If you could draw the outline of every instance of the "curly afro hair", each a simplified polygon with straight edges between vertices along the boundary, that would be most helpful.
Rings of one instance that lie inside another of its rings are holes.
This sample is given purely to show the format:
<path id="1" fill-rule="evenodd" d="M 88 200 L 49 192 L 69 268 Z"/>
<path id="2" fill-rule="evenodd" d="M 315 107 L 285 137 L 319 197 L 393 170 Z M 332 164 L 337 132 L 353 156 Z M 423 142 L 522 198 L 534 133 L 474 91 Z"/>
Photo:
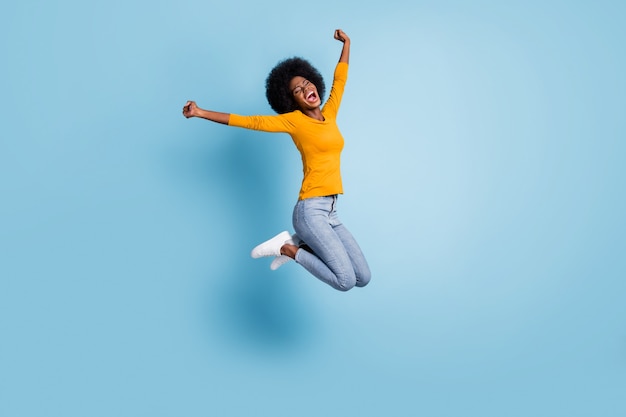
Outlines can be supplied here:
<path id="1" fill-rule="evenodd" d="M 307 60 L 297 57 L 293 57 L 284 60 L 278 63 L 271 71 L 266 80 L 266 97 L 272 109 L 280 114 L 291 112 L 298 109 L 291 90 L 289 88 L 289 84 L 292 79 L 297 76 L 303 77 L 315 85 L 318 91 L 320 98 L 323 98 L 325 91 L 325 84 L 323 78 L 317 69 L 312 66 Z"/>

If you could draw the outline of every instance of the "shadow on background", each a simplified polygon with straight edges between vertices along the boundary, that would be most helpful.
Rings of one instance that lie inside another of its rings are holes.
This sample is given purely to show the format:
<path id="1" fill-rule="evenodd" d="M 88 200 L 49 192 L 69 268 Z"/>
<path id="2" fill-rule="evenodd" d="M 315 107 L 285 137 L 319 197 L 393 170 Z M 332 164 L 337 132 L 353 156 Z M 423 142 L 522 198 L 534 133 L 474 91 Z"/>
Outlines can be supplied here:
<path id="1" fill-rule="evenodd" d="M 209 222 L 209 245 L 216 245 L 206 260 L 208 294 L 205 309 L 209 321 L 209 327 L 218 329 L 218 337 L 228 344 L 244 349 L 284 352 L 302 346 L 311 336 L 313 316 L 306 307 L 309 303 L 298 284 L 298 267 L 294 264 L 287 265 L 277 272 L 269 269 L 270 259 L 252 259 L 249 255 L 251 248 L 282 230 L 291 230 L 291 206 L 284 200 L 295 201 L 297 191 L 281 185 L 281 179 L 299 172 L 286 172 L 282 150 L 291 145 L 289 137 L 278 139 L 269 135 L 259 138 L 260 133 L 241 130 L 227 133 L 221 137 L 203 138 L 211 143 L 211 147 L 180 155 L 177 165 L 192 173 L 193 181 L 197 180 L 201 192 L 210 194 L 206 215 Z"/>

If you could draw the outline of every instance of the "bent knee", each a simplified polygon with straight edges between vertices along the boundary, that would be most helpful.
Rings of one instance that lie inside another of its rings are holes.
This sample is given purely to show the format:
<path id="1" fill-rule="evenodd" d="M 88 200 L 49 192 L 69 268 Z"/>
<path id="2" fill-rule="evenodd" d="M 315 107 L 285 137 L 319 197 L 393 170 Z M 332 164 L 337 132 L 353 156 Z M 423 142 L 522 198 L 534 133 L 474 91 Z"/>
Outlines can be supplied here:
<path id="1" fill-rule="evenodd" d="M 369 284 L 372 277 L 368 275 L 367 278 L 364 277 L 356 281 L 356 286 L 359 287 L 364 287 L 368 284 Z"/>
<path id="2" fill-rule="evenodd" d="M 340 291 L 346 292 L 353 288 L 357 285 L 357 280 L 355 276 L 354 275 L 351 275 L 344 277 L 337 280 L 337 284 L 335 288 Z"/>
<path id="3" fill-rule="evenodd" d="M 356 281 L 356 282 L 355 286 L 360 287 L 364 287 L 368 285 L 371 279 L 371 275 L 367 275 L 367 276 L 358 277 Z"/>
<path id="4" fill-rule="evenodd" d="M 369 269 L 367 267 L 365 271 L 361 271 L 356 274 L 356 286 L 359 287 L 364 287 L 369 284 L 369 283 L 371 279 L 371 273 Z"/>

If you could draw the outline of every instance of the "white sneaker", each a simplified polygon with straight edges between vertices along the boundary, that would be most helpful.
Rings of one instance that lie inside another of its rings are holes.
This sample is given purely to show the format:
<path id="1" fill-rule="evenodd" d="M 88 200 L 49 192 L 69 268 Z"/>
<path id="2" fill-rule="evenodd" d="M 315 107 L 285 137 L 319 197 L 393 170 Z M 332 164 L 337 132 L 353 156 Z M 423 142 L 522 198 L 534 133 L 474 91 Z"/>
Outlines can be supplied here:
<path id="1" fill-rule="evenodd" d="M 276 270 L 286 263 L 287 263 L 293 259 L 288 256 L 284 255 L 280 255 L 280 256 L 275 257 L 270 266 L 271 271 L 272 270 Z M 285 243 L 292 244 L 296 246 L 298 246 L 301 242 L 300 238 L 294 233 L 291 237 L 290 241 L 285 242 Z"/>
<path id="2" fill-rule="evenodd" d="M 280 256 L 275 257 L 270 266 L 271 271 L 272 270 L 276 270 L 279 268 L 284 264 L 292 260 L 294 260 L 288 256 L 284 255 L 280 255 Z"/>
<path id="3" fill-rule="evenodd" d="M 286 243 L 292 244 L 291 235 L 286 231 L 284 231 L 272 238 L 260 244 L 254 248 L 251 252 L 252 258 L 256 258 L 272 256 L 276 257 L 281 256 L 280 250 L 282 246 Z"/>

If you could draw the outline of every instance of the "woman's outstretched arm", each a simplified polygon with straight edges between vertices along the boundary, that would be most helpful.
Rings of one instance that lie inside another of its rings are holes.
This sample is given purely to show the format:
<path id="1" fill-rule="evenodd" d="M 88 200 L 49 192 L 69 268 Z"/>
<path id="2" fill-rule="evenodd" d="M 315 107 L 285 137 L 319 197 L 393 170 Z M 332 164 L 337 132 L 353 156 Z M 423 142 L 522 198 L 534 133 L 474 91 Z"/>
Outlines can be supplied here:
<path id="1" fill-rule="evenodd" d="M 203 118 L 207 120 L 223 124 L 228 124 L 230 119 L 230 114 L 201 109 L 202 108 L 198 107 L 194 101 L 187 101 L 183 108 L 183 114 L 186 118 L 197 117 Z"/>
<path id="2" fill-rule="evenodd" d="M 349 63 L 350 47 L 350 38 L 341 29 L 337 29 L 334 34 L 334 38 L 342 42 L 343 46 L 340 57 L 339 62 Z"/>

